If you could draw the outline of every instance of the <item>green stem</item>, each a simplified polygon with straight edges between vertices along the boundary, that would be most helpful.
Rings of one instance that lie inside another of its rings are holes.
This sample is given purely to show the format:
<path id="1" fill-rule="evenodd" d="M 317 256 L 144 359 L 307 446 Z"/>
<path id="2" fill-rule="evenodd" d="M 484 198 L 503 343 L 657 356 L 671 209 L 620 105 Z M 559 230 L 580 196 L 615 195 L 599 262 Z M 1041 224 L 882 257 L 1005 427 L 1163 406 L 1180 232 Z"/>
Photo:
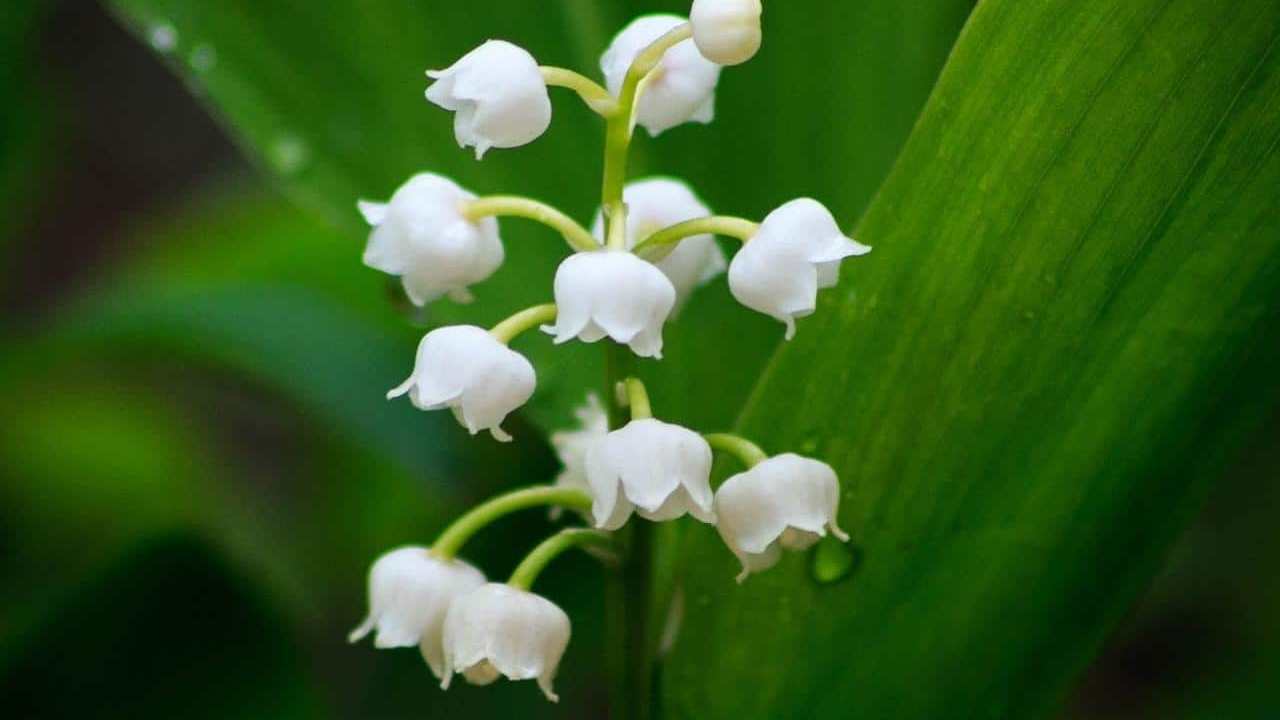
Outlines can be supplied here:
<path id="1" fill-rule="evenodd" d="M 549 303 L 531 307 L 516 313 L 491 328 L 490 332 L 496 339 L 504 344 L 508 344 L 517 336 L 544 323 L 555 321 L 557 314 L 557 305 Z"/>
<path id="2" fill-rule="evenodd" d="M 619 532 L 625 548 L 624 562 L 619 571 L 610 574 L 607 592 L 610 645 L 613 650 L 610 660 L 611 675 L 614 681 L 610 717 L 625 720 L 651 720 L 653 661 L 656 645 L 656 634 L 652 629 L 654 524 L 634 520 Z M 616 400 L 609 404 L 610 429 L 621 428 L 629 419 L 614 390 L 633 373 L 636 358 L 626 347 L 609 342 L 606 346 L 606 370 L 607 396 Z M 635 402 L 628 393 L 628 404 Z M 623 385 L 629 392 L 631 383 Z"/>
<path id="3" fill-rule="evenodd" d="M 652 418 L 651 405 L 647 391 L 642 381 L 635 377 L 629 377 L 624 381 L 627 403 L 630 408 L 632 420 Z"/>
<path id="4" fill-rule="evenodd" d="M 540 485 L 516 490 L 497 496 L 474 508 L 456 520 L 441 533 L 431 548 L 431 552 L 439 558 L 448 560 L 453 558 L 470 537 L 483 528 L 503 516 L 520 510 L 538 506 L 551 505 L 586 511 L 591 508 L 591 498 L 586 492 L 573 488 Z"/>
<path id="5" fill-rule="evenodd" d="M 577 93 L 592 111 L 608 119 L 618 112 L 618 103 L 606 89 L 584 75 L 568 69 L 551 66 L 540 66 L 540 70 L 544 80 L 547 85 L 567 88 Z"/>
<path id="6" fill-rule="evenodd" d="M 632 251 L 637 254 L 669 244 L 673 244 L 692 236 L 707 234 L 713 234 L 735 238 L 745 243 L 758 232 L 759 224 L 741 218 L 726 216 L 710 216 L 690 220 L 666 227 L 649 235 L 635 245 Z"/>
<path id="7" fill-rule="evenodd" d="M 599 250 L 599 242 L 583 227 L 567 215 L 551 206 L 532 199 L 519 196 L 495 195 L 480 198 L 463 203 L 462 213 L 465 218 L 472 221 L 491 216 L 507 216 L 520 217 L 536 221 L 557 230 L 574 249 L 580 251 Z"/>
<path id="8" fill-rule="evenodd" d="M 636 100 L 641 81 L 657 66 L 668 49 L 692 36 L 691 25 L 684 23 L 661 36 L 637 55 L 625 77 L 617 99 L 617 108 L 607 123 L 601 208 L 609 225 L 608 248 L 616 250 L 625 250 L 625 207 L 622 200 L 627 171 L 627 158 L 633 131 L 633 122 Z"/>
<path id="9" fill-rule="evenodd" d="M 736 435 L 725 433 L 704 434 L 704 438 L 713 449 L 728 453 L 739 459 L 747 468 L 751 468 L 768 458 L 767 454 L 757 445 L 746 439 Z"/>
<path id="10" fill-rule="evenodd" d="M 570 549 L 577 547 L 588 547 L 611 548 L 613 542 L 610 535 L 602 531 L 580 528 L 564 529 L 548 538 L 533 549 L 521 562 L 512 573 L 507 584 L 518 589 L 529 590 L 542 570 L 557 556 Z"/>

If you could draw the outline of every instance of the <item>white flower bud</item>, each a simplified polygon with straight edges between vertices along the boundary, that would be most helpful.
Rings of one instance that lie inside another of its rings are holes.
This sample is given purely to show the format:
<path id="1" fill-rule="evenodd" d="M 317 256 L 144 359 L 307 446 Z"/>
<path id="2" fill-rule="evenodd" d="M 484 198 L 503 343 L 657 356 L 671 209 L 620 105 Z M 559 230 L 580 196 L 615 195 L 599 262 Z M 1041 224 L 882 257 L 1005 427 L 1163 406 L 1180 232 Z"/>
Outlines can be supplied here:
<path id="1" fill-rule="evenodd" d="M 486 579 L 479 570 L 460 560 L 443 560 L 431 555 L 426 547 L 403 547 L 384 554 L 372 566 L 368 577 L 369 615 L 348 637 L 349 642 L 356 643 L 376 628 L 375 647 L 384 648 L 419 646 L 424 658 L 434 674 L 440 678 L 444 672 L 443 635 L 446 613 L 454 599 L 483 585 Z"/>
<path id="2" fill-rule="evenodd" d="M 414 176 L 398 189 L 387 204 L 364 201 L 358 203 L 359 210 L 373 228 L 362 259 L 367 266 L 400 277 L 406 293 L 414 304 L 420 306 L 445 294 L 461 303 L 471 299 L 467 286 L 487 279 L 503 263 L 504 255 L 497 222 L 492 216 L 471 222 L 461 212 L 462 204 L 476 197 L 448 179 L 430 172 Z"/>
<path id="3" fill-rule="evenodd" d="M 427 75 L 436 81 L 426 89 L 426 100 L 455 113 L 455 137 L 461 147 L 474 146 L 477 160 L 491 147 L 510 148 L 530 143 L 546 131 L 551 121 L 552 108 L 546 84 L 536 60 L 524 49 L 505 41 L 490 40 L 465 55 L 449 68 L 438 71 L 428 70 Z"/>
<path id="4" fill-rule="evenodd" d="M 593 498 L 592 513 L 597 527 L 613 531 L 625 524 L 633 510 L 646 519 L 657 521 L 670 520 L 688 513 L 699 520 L 710 523 L 715 521 L 710 480 L 712 453 L 707 441 L 698 432 L 650 418 L 632 421 L 589 447 L 586 459 L 586 471 Z"/>
<path id="5" fill-rule="evenodd" d="M 835 471 L 828 464 L 789 453 L 769 458 L 750 469 L 731 477 L 715 492 L 715 506 L 718 532 L 743 566 L 737 579 L 740 583 L 751 573 L 767 569 L 776 563 L 782 549 L 803 550 L 813 545 L 829 531 L 843 542 L 849 538 L 837 525 L 836 517 L 839 503 L 839 486 Z"/>
<path id="6" fill-rule="evenodd" d="M 745 62 L 755 55 L 761 45 L 762 37 L 761 23 L 762 7 L 760 0 L 694 0 L 690 14 L 694 40 L 698 48 L 707 59 L 722 65 L 735 65 Z"/>
<path id="7" fill-rule="evenodd" d="M 448 326 L 428 332 L 419 344 L 413 372 L 405 382 L 387 393 L 388 400 L 407 393 L 415 407 L 424 410 L 451 408 L 461 424 L 474 434 L 487 428 L 496 440 L 505 441 L 512 439 L 499 427 L 506 416 L 526 402 L 532 395 L 536 382 L 535 372 L 529 361 L 497 340 L 486 330 L 473 326 Z"/>
<path id="8" fill-rule="evenodd" d="M 607 336 L 619 343 L 628 345 L 640 357 L 661 357 L 663 325 L 674 306 L 676 293 L 671 283 L 659 269 L 628 252 L 603 250 L 574 253 L 560 264 L 554 280 L 554 296 L 559 312 L 554 326 L 544 326 L 543 330 L 554 335 L 557 345 L 575 338 L 594 343 Z"/>
<path id="9" fill-rule="evenodd" d="M 512 680 L 535 679 L 549 701 L 559 701 L 551 686 L 570 638 L 571 626 L 568 616 L 558 606 L 541 596 L 500 583 L 488 583 L 455 600 L 444 622 L 443 641 L 445 662 L 441 688 L 448 689 L 454 673 L 460 673 L 472 684 L 487 685 L 500 675 Z"/>
<path id="10" fill-rule="evenodd" d="M 686 122 L 710 123 L 714 117 L 714 95 L 721 67 L 703 57 L 692 40 L 685 40 L 667 50 L 659 64 L 642 85 L 635 110 L 635 120 L 653 136 Z M 616 36 L 602 57 L 601 66 L 608 90 L 616 96 L 620 93 L 627 71 L 638 54 L 666 33 L 687 21 L 677 15 L 650 15 L 636 19 Z"/>
<path id="11" fill-rule="evenodd" d="M 868 254 L 872 249 L 843 235 L 831 213 L 816 200 L 804 198 L 788 202 L 767 215 L 756 233 L 731 260 L 728 276 L 731 293 L 743 305 L 778 319 L 786 325 L 786 338 L 791 339 L 795 332 L 795 319 L 811 314 L 815 310 L 818 289 L 836 285 L 840 261 L 845 257 Z"/>
<path id="12" fill-rule="evenodd" d="M 627 209 L 627 247 L 630 248 L 649 235 L 668 226 L 712 214 L 687 185 L 679 180 L 658 177 L 632 182 L 624 188 L 624 199 Z M 724 254 L 711 235 L 697 235 L 682 240 L 669 254 L 653 263 L 667 276 L 676 290 L 677 298 L 673 314 L 677 313 L 697 287 L 713 279 L 725 271 L 726 261 Z M 603 242 L 605 230 L 602 213 L 597 211 L 591 232 Z"/>

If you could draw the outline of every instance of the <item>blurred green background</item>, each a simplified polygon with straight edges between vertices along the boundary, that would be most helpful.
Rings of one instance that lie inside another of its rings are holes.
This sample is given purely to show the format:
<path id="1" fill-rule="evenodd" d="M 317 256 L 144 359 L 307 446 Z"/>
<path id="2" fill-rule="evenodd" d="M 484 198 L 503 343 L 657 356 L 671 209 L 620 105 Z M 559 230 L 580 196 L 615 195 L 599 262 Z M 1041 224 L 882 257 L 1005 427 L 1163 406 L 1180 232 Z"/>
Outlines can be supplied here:
<path id="1" fill-rule="evenodd" d="M 500 717 L 600 717 L 606 712 L 599 572 L 579 557 L 553 565 L 540 588 L 574 618 L 574 639 L 559 678 L 562 704 L 550 707 L 527 682 L 440 692 L 417 654 L 347 646 L 344 635 L 364 614 L 364 575 L 372 558 L 397 544 L 428 541 L 448 518 L 497 489 L 545 480 L 557 470 L 542 429 L 561 423 L 585 389 L 570 374 L 549 372 L 527 417 L 514 421 L 512 446 L 467 437 L 450 418 L 383 401 L 382 394 L 406 374 L 423 326 L 473 312 L 484 321 L 504 314 L 498 304 L 414 314 L 386 278 L 359 265 L 363 236 L 356 215 L 334 216 L 323 197 L 384 196 L 416 168 L 448 171 L 481 191 L 516 190 L 553 200 L 583 219 L 593 208 L 599 129 L 567 96 L 556 98 L 557 124 L 545 142 L 477 164 L 452 146 L 447 117 L 421 102 L 422 68 L 442 66 L 486 36 L 509 37 L 555 63 L 590 69 L 609 32 L 637 10 L 686 4 L 565 2 L 551 15 L 526 2 L 379 4 L 358 18 L 365 27 L 395 28 L 398 11 L 439 23 L 384 37 L 420 59 L 417 67 L 378 66 L 375 47 L 345 45 L 344 25 L 307 16 L 307 4 L 281 3 L 273 25 L 238 4 L 119 2 L 120 17 L 97 3 L 9 1 L 0 10 L 0 185 L 4 309 L 0 351 L 0 705 L 6 717 Z M 831 5 L 813 26 L 789 25 L 752 65 L 724 74 L 716 142 L 704 128 L 680 128 L 657 144 L 640 140 L 638 167 L 689 176 L 717 210 L 754 215 L 792 194 L 812 194 L 831 203 L 842 218 L 857 218 L 885 176 L 970 8 L 969 2 Z M 1166 569 L 1116 630 L 1061 712 L 1067 718 L 1276 717 L 1280 682 L 1280 407 L 1171 554 Z M 657 387 L 669 413 L 710 425 L 731 423 L 743 397 L 712 406 L 682 399 L 696 382 L 745 392 L 778 338 L 774 324 L 734 311 L 721 284 L 699 294 L 669 341 L 677 352 L 702 322 L 702 341 L 730 338 L 741 360 L 729 371 L 714 361 Z M 504 523 L 468 548 L 470 558 L 501 575 L 549 525 L 534 512 Z M 263 153 L 248 153 L 201 97 L 208 87 L 254 114 L 259 93 L 286 88 L 288 118 L 260 116 L 247 132 Z M 536 228 L 511 227 L 512 296 L 537 300 L 555 259 L 523 248 L 550 242 Z M 422 143 L 409 149 L 366 142 L 368 116 Z M 272 42 L 229 47 L 186 31 L 203 23 L 219 38 L 258 34 Z M 349 57 L 368 58 L 378 77 L 344 75 Z M 838 48 L 816 40 L 834 27 L 850 28 Z M 317 141 L 345 147 L 345 156 L 323 156 Z M 258 85 L 243 82 L 245 67 L 256 68 Z M 206 80 L 185 85 L 176 68 Z M 565 366 L 596 361 L 569 353 Z M 151 17 L 158 7 L 187 17 Z M 274 179 L 296 175 L 287 192 Z"/>

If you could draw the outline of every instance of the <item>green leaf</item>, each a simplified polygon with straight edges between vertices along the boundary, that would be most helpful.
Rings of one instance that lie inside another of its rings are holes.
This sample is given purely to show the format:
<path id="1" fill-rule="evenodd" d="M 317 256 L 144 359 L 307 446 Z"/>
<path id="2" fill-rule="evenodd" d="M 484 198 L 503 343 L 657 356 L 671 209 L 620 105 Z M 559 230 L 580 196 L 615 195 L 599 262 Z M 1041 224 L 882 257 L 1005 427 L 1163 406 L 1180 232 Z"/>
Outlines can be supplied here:
<path id="1" fill-rule="evenodd" d="M 860 226 L 860 237 L 876 251 L 849 267 L 842 284 L 775 357 L 740 426 L 774 452 L 796 448 L 834 464 L 843 480 L 841 519 L 861 557 L 850 578 L 830 585 L 814 582 L 805 557 L 786 557 L 778 568 L 733 587 L 735 563 L 710 528 L 691 532 L 685 628 L 664 675 L 664 696 L 672 717 L 1034 717 L 1052 711 L 1066 684 L 1096 650 L 1103 634 L 1157 568 L 1162 555 L 1247 432 L 1276 397 L 1280 290 L 1280 221 L 1274 198 L 1280 183 L 1280 7 L 1274 1 L 1136 0 L 1130 2 L 985 0 L 971 18 L 903 154 Z"/>

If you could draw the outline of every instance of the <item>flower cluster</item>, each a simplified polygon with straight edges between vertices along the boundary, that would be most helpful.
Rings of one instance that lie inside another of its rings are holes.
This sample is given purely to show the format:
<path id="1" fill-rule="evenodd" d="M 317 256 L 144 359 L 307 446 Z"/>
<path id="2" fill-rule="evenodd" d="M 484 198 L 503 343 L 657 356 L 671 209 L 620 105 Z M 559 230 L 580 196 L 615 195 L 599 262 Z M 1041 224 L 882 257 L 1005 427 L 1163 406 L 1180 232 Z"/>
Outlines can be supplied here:
<path id="1" fill-rule="evenodd" d="M 539 65 L 530 53 L 506 41 L 489 40 L 444 70 L 428 71 L 427 101 L 453 112 L 456 141 L 480 158 L 491 149 L 527 145 L 547 130 L 553 116 L 548 87 L 571 88 L 607 123 L 602 202 L 590 230 L 545 203 L 514 195 L 477 196 L 438 174 L 422 173 L 411 178 L 384 203 L 359 201 L 358 208 L 371 227 L 364 264 L 400 278 L 409 300 L 420 306 L 446 296 L 457 303 L 471 300 L 471 288 L 493 275 L 505 260 L 498 216 L 532 219 L 556 230 L 574 250 L 554 273 L 551 302 L 522 310 L 492 328 L 462 325 L 435 328 L 421 339 L 412 374 L 387 397 L 405 396 L 422 411 L 449 408 L 472 435 L 486 429 L 496 440 L 509 441 L 502 422 L 534 395 L 538 378 L 532 363 L 508 345 L 525 332 L 539 327 L 557 343 L 611 341 L 644 358 L 662 358 L 663 327 L 703 284 L 727 271 L 729 291 L 742 305 L 783 322 L 790 340 L 799 318 L 815 311 L 818 290 L 836 285 L 842 260 L 871 251 L 842 233 L 831 213 L 815 199 L 785 202 L 758 222 L 713 214 L 688 185 L 670 177 L 626 182 L 627 151 L 637 124 L 654 136 L 686 123 L 711 123 L 721 67 L 747 61 L 761 46 L 761 0 L 694 0 L 688 19 L 670 14 L 641 17 L 620 31 L 600 58 L 604 86 L 571 70 Z M 611 427 L 608 410 L 594 395 L 578 413 L 580 428 L 551 436 L 565 469 L 554 483 L 505 493 L 477 507 L 449 526 L 431 546 L 397 548 L 375 561 L 369 576 L 369 617 L 350 635 L 353 642 L 374 631 L 377 648 L 416 646 L 445 689 L 457 673 L 473 684 L 535 678 L 548 699 L 555 700 L 552 681 L 570 638 L 570 619 L 557 605 L 529 590 L 540 571 L 553 557 L 572 547 L 590 548 L 607 561 L 624 566 L 630 558 L 614 535 L 636 515 L 654 523 L 687 516 L 714 526 L 742 567 L 738 582 L 777 563 L 783 551 L 807 549 L 828 533 L 847 541 L 836 520 L 840 491 L 836 472 L 824 462 L 788 453 L 771 457 L 746 438 L 722 433 L 704 434 L 654 417 L 642 381 L 617 377 L 616 408 L 629 410 L 630 420 Z M 456 556 L 471 535 L 507 513 L 534 506 L 576 509 L 593 528 L 565 528 L 533 549 L 505 583 L 487 582 L 484 573 Z M 712 490 L 713 452 L 734 456 L 746 468 Z M 729 261 L 714 237 L 720 235 L 742 242 Z"/>

